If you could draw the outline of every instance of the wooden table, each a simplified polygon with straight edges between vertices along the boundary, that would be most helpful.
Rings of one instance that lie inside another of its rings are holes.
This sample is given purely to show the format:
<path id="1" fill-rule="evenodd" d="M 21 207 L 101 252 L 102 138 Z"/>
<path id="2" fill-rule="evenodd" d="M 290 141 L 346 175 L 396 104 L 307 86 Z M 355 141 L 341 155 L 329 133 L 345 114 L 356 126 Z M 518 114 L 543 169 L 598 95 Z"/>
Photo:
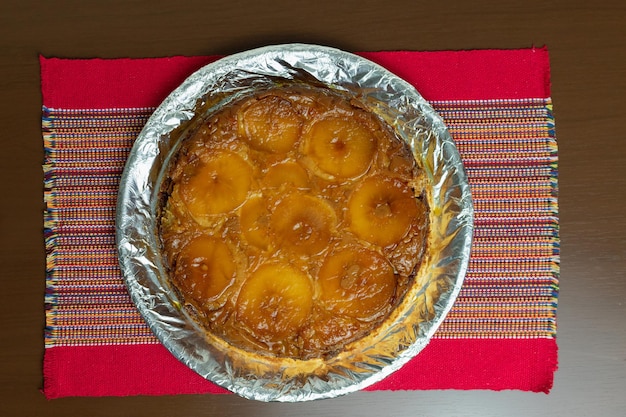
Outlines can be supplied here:
<path id="1" fill-rule="evenodd" d="M 1 228 L 2 316 L 6 331 L 1 343 L 0 415 L 12 416 L 217 415 L 316 415 L 401 416 L 487 415 L 622 416 L 626 410 L 626 221 L 622 206 L 626 201 L 626 145 L 622 124 L 626 110 L 626 7 L 622 1 L 540 1 L 510 2 L 483 0 L 477 2 L 357 1 L 318 1 L 310 10 L 287 1 L 190 1 L 185 9 L 178 3 L 138 1 L 71 1 L 5 0 L 0 7 L 0 123 L 4 148 L 0 155 L 4 177 L 0 221 Z M 292 42 L 318 43 L 348 50 L 426 50 L 523 47 L 547 45 L 551 53 L 552 85 L 560 159 L 561 289 L 558 313 L 560 364 L 551 395 L 518 392 L 446 391 L 357 393 L 343 398 L 300 404 L 266 404 L 244 400 L 235 396 L 195 396 L 108 398 L 71 398 L 48 401 L 41 395 L 44 315 L 43 304 L 45 260 L 42 231 L 42 142 L 40 128 L 41 107 L 38 55 L 65 57 L 143 57 L 177 55 L 227 54 L 266 44 Z"/>

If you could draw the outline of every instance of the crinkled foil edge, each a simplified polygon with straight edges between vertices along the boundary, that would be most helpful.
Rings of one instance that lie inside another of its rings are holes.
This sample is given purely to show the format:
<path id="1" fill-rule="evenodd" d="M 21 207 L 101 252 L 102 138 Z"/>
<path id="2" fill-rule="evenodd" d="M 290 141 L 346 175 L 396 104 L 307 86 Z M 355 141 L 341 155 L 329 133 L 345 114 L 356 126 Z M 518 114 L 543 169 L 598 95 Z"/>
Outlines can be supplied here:
<path id="1" fill-rule="evenodd" d="M 293 402 L 335 397 L 362 389 L 381 380 L 405 364 L 426 346 L 451 307 L 459 292 L 467 269 L 473 232 L 473 208 L 470 190 L 460 157 L 442 119 L 411 85 L 378 65 L 356 55 L 324 46 L 301 44 L 287 44 L 264 47 L 229 56 L 199 69 L 169 95 L 150 118 L 134 144 L 121 179 L 117 209 L 116 237 L 121 270 L 131 298 L 156 336 L 173 355 L 203 377 L 243 397 L 256 400 Z M 161 261 L 157 225 L 159 190 L 169 158 L 175 152 L 180 135 L 172 135 L 173 130 L 189 122 L 196 115 L 199 99 L 214 98 L 215 102 L 271 85 L 280 84 L 281 80 L 319 84 L 354 95 L 393 127 L 398 135 L 408 143 L 428 178 L 427 198 L 430 209 L 430 228 L 427 251 L 413 286 L 403 301 L 382 326 L 365 339 L 350 344 L 343 353 L 329 359 L 298 360 L 270 358 L 241 351 L 206 333 L 187 314 L 169 286 L 166 271 Z"/>

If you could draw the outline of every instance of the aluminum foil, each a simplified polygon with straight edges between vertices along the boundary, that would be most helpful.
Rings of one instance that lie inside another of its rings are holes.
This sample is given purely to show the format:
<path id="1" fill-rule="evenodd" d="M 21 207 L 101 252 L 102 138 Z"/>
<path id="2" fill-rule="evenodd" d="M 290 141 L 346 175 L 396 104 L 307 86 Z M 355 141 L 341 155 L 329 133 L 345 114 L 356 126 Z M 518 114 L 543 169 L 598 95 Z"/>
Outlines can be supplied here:
<path id="1" fill-rule="evenodd" d="M 451 307 L 461 287 L 468 263 L 473 230 L 473 209 L 470 190 L 460 157 L 442 119 L 411 85 L 378 65 L 358 56 L 328 47 L 300 44 L 288 44 L 261 48 L 229 56 L 202 68 L 193 74 L 156 109 L 134 144 L 121 180 L 118 200 L 116 233 L 120 265 L 129 293 L 140 312 L 156 336 L 173 355 L 204 378 L 248 399 L 293 402 L 335 397 L 361 389 L 381 380 L 401 367 L 425 347 Z M 167 272 L 162 263 L 157 232 L 157 214 L 159 207 L 159 191 L 169 159 L 176 151 L 181 135 L 172 133 L 184 128 L 197 112 L 214 110 L 240 95 L 281 83 L 285 80 L 321 84 L 357 97 L 395 129 L 396 133 L 410 145 L 419 164 L 426 172 L 430 183 L 426 193 L 430 211 L 430 227 L 427 252 L 414 284 L 403 301 L 379 329 L 361 342 L 332 358 L 305 360 L 271 358 L 244 352 L 207 333 L 186 312 L 168 283 Z"/>

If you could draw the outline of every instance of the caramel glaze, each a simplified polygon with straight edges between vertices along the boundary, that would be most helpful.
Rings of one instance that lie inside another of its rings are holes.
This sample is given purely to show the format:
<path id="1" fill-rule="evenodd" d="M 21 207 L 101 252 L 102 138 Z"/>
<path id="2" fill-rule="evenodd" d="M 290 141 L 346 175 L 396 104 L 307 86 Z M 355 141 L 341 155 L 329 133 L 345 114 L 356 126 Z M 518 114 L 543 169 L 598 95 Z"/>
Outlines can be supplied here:
<path id="1" fill-rule="evenodd" d="M 169 167 L 169 177 L 163 190 L 163 205 L 159 228 L 164 256 L 173 285 L 188 311 L 210 332 L 243 349 L 262 354 L 303 359 L 332 356 L 349 343 L 362 338 L 382 322 L 403 298 L 421 261 L 425 248 L 429 213 L 423 198 L 423 176 L 408 146 L 394 135 L 391 129 L 357 101 L 330 90 L 303 86 L 284 86 L 240 99 L 196 123 Z"/>

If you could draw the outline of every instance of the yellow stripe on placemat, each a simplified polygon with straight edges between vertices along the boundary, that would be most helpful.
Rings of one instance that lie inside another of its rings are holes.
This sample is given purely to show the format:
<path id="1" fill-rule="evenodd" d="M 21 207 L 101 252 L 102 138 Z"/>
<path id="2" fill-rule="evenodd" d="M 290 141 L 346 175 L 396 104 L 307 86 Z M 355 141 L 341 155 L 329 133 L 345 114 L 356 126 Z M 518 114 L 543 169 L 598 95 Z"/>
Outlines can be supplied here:
<path id="1" fill-rule="evenodd" d="M 465 283 L 457 301 L 435 336 L 441 338 L 512 338 L 555 337 L 559 261 L 556 142 L 549 98 L 522 100 L 462 101 L 445 101 L 431 103 L 445 120 L 462 156 L 472 189 L 475 207 L 475 229 L 473 250 Z M 46 318 L 45 346 L 158 343 L 128 297 L 118 266 L 115 245 L 115 208 L 119 178 L 133 142 L 153 109 L 64 110 L 44 108 L 42 121 L 45 151 L 45 232 L 47 255 Z"/>

